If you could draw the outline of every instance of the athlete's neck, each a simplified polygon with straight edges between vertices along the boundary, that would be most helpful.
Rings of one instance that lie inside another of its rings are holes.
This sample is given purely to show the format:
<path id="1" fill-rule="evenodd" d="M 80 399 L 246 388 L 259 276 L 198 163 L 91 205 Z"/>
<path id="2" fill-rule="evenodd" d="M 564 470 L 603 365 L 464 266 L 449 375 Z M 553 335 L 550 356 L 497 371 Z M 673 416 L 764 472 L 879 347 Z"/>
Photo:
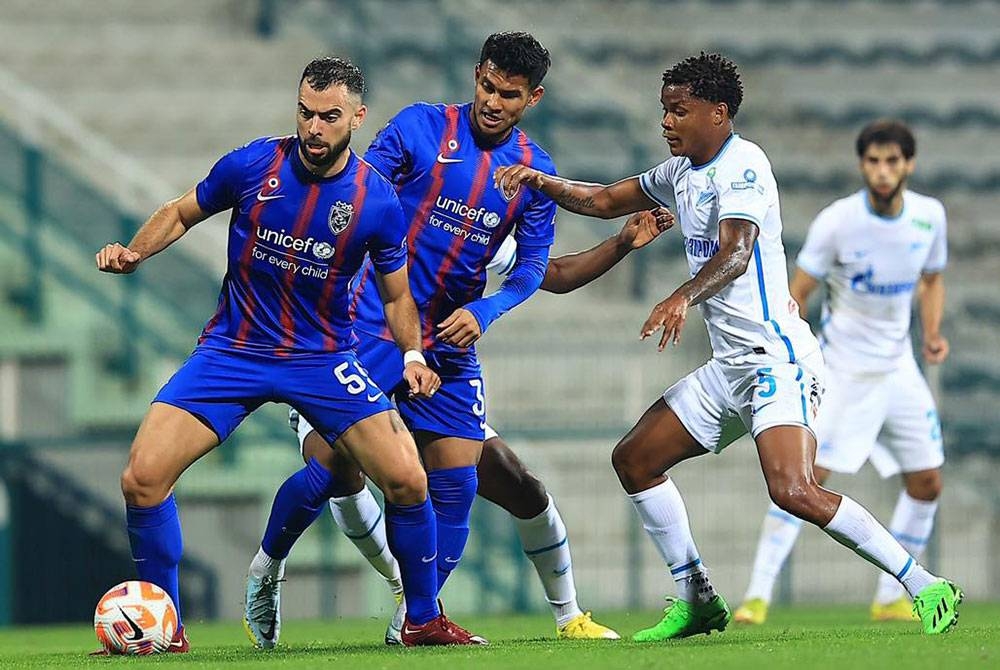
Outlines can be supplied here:
<path id="1" fill-rule="evenodd" d="M 311 163 L 307 160 L 300 145 L 298 151 L 300 161 L 305 168 L 311 173 L 317 177 L 322 178 L 329 178 L 335 176 L 344 170 L 348 163 L 352 150 L 348 147 L 343 150 L 332 163 L 324 166 L 318 166 Z"/>
<path id="2" fill-rule="evenodd" d="M 728 142 L 734 135 L 731 124 L 726 132 L 713 139 L 706 148 L 695 155 L 689 155 L 688 157 L 694 167 L 701 166 L 710 162 L 718 156 Z"/>
<path id="3" fill-rule="evenodd" d="M 888 198 L 881 198 L 868 189 L 867 196 L 869 205 L 872 211 L 878 215 L 885 218 L 893 218 L 897 217 L 901 214 L 904 205 L 903 196 L 903 188 L 902 185 Z"/>

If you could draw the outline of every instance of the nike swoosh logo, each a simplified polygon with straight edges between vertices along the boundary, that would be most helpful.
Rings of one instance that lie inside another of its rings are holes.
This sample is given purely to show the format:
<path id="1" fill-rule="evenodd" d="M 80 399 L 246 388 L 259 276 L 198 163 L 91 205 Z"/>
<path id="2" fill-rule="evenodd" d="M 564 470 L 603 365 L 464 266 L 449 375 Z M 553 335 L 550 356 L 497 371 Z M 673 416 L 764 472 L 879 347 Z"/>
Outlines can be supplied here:
<path id="1" fill-rule="evenodd" d="M 557 576 L 562 576 L 566 574 L 569 570 L 571 566 L 570 565 L 566 565 L 565 567 L 559 569 L 553 570 L 553 573 Z"/>
<path id="2" fill-rule="evenodd" d="M 285 197 L 284 195 L 278 195 L 264 196 L 262 192 L 258 192 L 257 197 L 257 201 L 264 202 Z"/>
<path id="3" fill-rule="evenodd" d="M 442 164 L 446 164 L 459 163 L 464 159 L 448 158 L 444 157 L 443 154 L 439 153 L 436 158 L 437 162 Z"/>
<path id="4" fill-rule="evenodd" d="M 368 394 L 367 398 L 369 402 L 373 402 L 379 398 L 382 397 L 383 393 L 379 391 L 379 393 L 373 396 Z"/>
<path id="5" fill-rule="evenodd" d="M 120 606 L 119 608 L 120 613 L 131 627 L 134 634 L 132 637 L 126 638 L 130 641 L 136 641 L 141 640 L 143 636 L 143 632 L 133 619 L 128 616 Z"/>
<path id="6" fill-rule="evenodd" d="M 429 563 L 435 560 L 437 555 L 437 553 L 435 553 L 435 554 L 429 557 L 421 557 L 421 561 L 424 563 Z"/>
<path id="7" fill-rule="evenodd" d="M 403 630 L 402 628 L 402 633 L 406 635 L 412 635 L 421 632 L 420 629 L 411 629 L 407 626 L 404 626 Z"/>
<path id="8" fill-rule="evenodd" d="M 448 563 L 455 564 L 459 563 L 460 559 L 454 559 L 450 557 L 445 557 L 443 562 Z"/>
<path id="9" fill-rule="evenodd" d="M 261 635 L 264 639 L 269 641 L 273 640 L 274 636 L 274 632 L 275 624 L 273 618 L 268 627 L 261 627 L 260 631 Z"/>

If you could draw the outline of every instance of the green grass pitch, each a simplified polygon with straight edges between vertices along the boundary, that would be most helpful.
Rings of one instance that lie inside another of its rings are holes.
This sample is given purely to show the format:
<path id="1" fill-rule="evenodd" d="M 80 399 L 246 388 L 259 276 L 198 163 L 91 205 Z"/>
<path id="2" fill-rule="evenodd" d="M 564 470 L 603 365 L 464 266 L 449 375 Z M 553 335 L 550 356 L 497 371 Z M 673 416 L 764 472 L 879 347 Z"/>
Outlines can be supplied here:
<path id="1" fill-rule="evenodd" d="M 266 653 L 251 649 L 239 622 L 188 623 L 192 647 L 191 654 L 137 658 L 87 658 L 86 652 L 96 648 L 96 639 L 89 625 L 0 629 L 0 668 L 108 668 L 162 665 L 174 668 L 272 668 L 342 670 L 350 668 L 424 670 L 527 668 L 542 670 L 624 668 L 740 669 L 821 668 L 880 670 L 886 668 L 1000 668 L 1000 604 L 963 604 L 958 628 L 941 637 L 922 636 L 918 624 L 871 624 L 865 606 L 777 609 L 766 626 L 749 628 L 732 625 L 725 633 L 654 645 L 619 642 L 556 642 L 551 619 L 544 615 L 455 618 L 493 642 L 486 648 L 385 648 L 381 643 L 384 622 L 372 619 L 338 619 L 326 621 L 285 621 L 280 649 Z M 625 634 L 655 622 L 657 612 L 602 614 L 597 618 Z"/>

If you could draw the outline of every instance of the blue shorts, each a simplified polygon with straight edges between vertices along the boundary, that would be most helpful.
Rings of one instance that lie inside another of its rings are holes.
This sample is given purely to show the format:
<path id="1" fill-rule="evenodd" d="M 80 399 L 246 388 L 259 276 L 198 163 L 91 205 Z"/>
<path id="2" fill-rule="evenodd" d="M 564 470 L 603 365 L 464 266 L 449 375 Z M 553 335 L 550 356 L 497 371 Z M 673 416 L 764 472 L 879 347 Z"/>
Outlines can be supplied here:
<path id="1" fill-rule="evenodd" d="M 181 408 L 197 417 L 215 432 L 220 441 L 224 441 L 249 414 L 266 402 L 286 403 L 297 409 L 331 445 L 351 426 L 372 415 L 392 409 L 391 401 L 370 379 L 353 351 L 277 358 L 257 353 L 227 351 L 199 346 L 152 400 Z"/>
<path id="2" fill-rule="evenodd" d="M 486 422 L 485 392 L 481 368 L 475 353 L 438 353 L 431 351 L 424 352 L 427 363 L 441 378 L 442 385 L 432 398 L 410 398 L 403 376 L 403 357 L 395 343 L 357 330 L 359 341 L 357 347 L 358 357 L 376 385 L 394 398 L 401 417 L 411 431 L 425 431 L 448 437 L 455 437 L 479 441 L 483 441 Z"/>

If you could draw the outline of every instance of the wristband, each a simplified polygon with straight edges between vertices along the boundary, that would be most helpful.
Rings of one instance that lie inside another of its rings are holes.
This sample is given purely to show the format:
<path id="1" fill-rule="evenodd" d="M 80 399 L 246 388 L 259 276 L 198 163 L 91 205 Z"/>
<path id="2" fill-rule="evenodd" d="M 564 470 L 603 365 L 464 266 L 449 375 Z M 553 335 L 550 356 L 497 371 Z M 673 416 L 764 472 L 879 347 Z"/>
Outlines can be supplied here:
<path id="1" fill-rule="evenodd" d="M 426 361 L 422 353 L 415 349 L 410 349 L 404 353 L 403 359 L 404 367 L 410 363 L 416 362 L 426 366 Z"/>

